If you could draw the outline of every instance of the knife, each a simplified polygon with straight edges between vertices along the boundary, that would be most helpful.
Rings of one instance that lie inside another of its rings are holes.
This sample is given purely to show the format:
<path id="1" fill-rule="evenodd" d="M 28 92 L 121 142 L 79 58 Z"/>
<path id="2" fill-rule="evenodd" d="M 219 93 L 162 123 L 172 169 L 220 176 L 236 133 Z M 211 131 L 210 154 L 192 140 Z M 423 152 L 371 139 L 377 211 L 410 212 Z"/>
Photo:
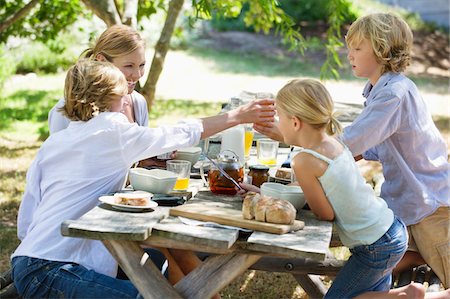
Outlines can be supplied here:
<path id="1" fill-rule="evenodd" d="M 206 154 L 205 156 L 219 171 L 219 172 L 232 182 L 239 190 L 245 191 L 230 175 L 226 172 L 214 161 L 209 157 Z"/>

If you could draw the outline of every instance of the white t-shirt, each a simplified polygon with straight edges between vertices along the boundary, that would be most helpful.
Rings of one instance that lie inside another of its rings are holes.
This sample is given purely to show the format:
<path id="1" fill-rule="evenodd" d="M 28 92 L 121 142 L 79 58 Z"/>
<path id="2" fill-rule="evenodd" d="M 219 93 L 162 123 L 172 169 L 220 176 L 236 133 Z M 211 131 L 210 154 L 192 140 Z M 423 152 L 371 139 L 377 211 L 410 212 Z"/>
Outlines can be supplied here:
<path id="1" fill-rule="evenodd" d="M 49 111 L 48 116 L 48 123 L 50 135 L 68 127 L 70 120 L 61 113 L 58 109 L 63 107 L 65 103 L 65 99 L 60 99 L 54 107 Z M 133 107 L 135 119 L 135 122 L 140 126 L 148 127 L 148 110 L 147 103 L 145 99 L 141 94 L 134 90 L 130 95 L 133 103 Z"/>
<path id="2" fill-rule="evenodd" d="M 78 121 L 71 121 L 67 129 L 53 134 L 44 142 L 27 173 L 27 184 L 18 215 L 18 237 L 22 241 L 12 256 L 25 256 L 55 261 L 74 262 L 101 273 L 114 277 L 117 270 L 117 263 L 100 241 L 77 238 L 63 237 L 60 232 L 61 223 L 66 220 L 78 218 L 99 204 L 98 197 L 104 194 L 115 192 L 120 189 L 129 168 L 137 161 L 198 143 L 203 129 L 201 121 L 197 120 L 186 121 L 173 126 L 163 126 L 156 128 L 143 127 L 129 122 L 124 114 L 113 112 L 104 112 L 86 122 Z"/>

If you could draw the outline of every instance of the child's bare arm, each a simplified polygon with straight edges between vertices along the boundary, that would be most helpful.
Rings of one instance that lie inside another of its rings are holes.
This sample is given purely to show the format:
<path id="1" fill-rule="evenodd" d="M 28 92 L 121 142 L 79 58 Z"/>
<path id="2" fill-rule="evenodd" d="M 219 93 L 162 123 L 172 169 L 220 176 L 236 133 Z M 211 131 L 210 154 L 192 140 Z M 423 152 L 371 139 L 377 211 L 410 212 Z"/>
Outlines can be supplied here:
<path id="1" fill-rule="evenodd" d="M 332 221 L 335 217 L 332 207 L 325 195 L 321 185 L 318 179 L 324 172 L 322 163 L 325 163 L 307 154 L 297 154 L 292 162 L 292 167 L 295 173 L 298 182 L 304 193 L 307 203 L 312 211 L 319 219 L 324 220 Z"/>

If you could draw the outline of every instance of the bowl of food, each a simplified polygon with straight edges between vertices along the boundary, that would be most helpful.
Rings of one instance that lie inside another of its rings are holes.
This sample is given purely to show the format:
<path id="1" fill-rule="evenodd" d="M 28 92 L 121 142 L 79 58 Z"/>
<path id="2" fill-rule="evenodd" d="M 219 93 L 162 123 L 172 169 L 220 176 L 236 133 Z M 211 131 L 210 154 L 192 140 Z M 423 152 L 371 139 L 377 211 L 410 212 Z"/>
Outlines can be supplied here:
<path id="1" fill-rule="evenodd" d="M 279 183 L 267 182 L 262 184 L 261 189 L 261 195 L 286 200 L 292 203 L 293 206 L 298 210 L 303 208 L 306 202 L 304 196 L 304 194 L 300 186 L 290 185 L 284 185 Z"/>
<path id="2" fill-rule="evenodd" d="M 153 193 L 159 193 L 166 194 L 172 191 L 177 179 L 177 174 L 170 171 L 159 169 L 153 169 L 149 170 L 145 168 L 133 168 L 129 170 L 129 176 L 130 182 L 134 190 L 141 190 Z"/>
<path id="3" fill-rule="evenodd" d="M 201 153 L 202 149 L 199 147 L 188 147 L 177 150 L 175 154 L 175 159 L 180 160 L 185 160 L 191 162 L 192 167 L 199 160 Z"/>

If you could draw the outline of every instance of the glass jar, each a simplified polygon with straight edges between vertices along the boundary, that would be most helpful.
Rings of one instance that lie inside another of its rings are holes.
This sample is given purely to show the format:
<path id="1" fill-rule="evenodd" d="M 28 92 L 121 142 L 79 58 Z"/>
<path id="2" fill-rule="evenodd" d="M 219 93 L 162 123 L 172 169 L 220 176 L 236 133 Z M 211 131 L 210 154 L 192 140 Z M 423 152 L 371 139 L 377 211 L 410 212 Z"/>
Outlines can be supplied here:
<path id="1" fill-rule="evenodd" d="M 268 181 L 269 179 L 269 168 L 268 166 L 260 165 L 254 165 L 249 167 L 248 180 L 249 183 L 255 186 L 260 187 L 263 183 Z"/>
<path id="2" fill-rule="evenodd" d="M 237 156 L 231 151 L 227 150 L 220 153 L 217 158 L 216 162 L 218 166 L 222 169 L 238 183 L 243 182 L 244 176 L 244 169 L 240 164 Z M 212 193 L 218 194 L 224 194 L 233 195 L 237 193 L 236 188 L 234 184 L 227 178 L 212 164 L 208 174 L 209 186 Z M 232 153 L 231 155 L 228 153 Z"/>

